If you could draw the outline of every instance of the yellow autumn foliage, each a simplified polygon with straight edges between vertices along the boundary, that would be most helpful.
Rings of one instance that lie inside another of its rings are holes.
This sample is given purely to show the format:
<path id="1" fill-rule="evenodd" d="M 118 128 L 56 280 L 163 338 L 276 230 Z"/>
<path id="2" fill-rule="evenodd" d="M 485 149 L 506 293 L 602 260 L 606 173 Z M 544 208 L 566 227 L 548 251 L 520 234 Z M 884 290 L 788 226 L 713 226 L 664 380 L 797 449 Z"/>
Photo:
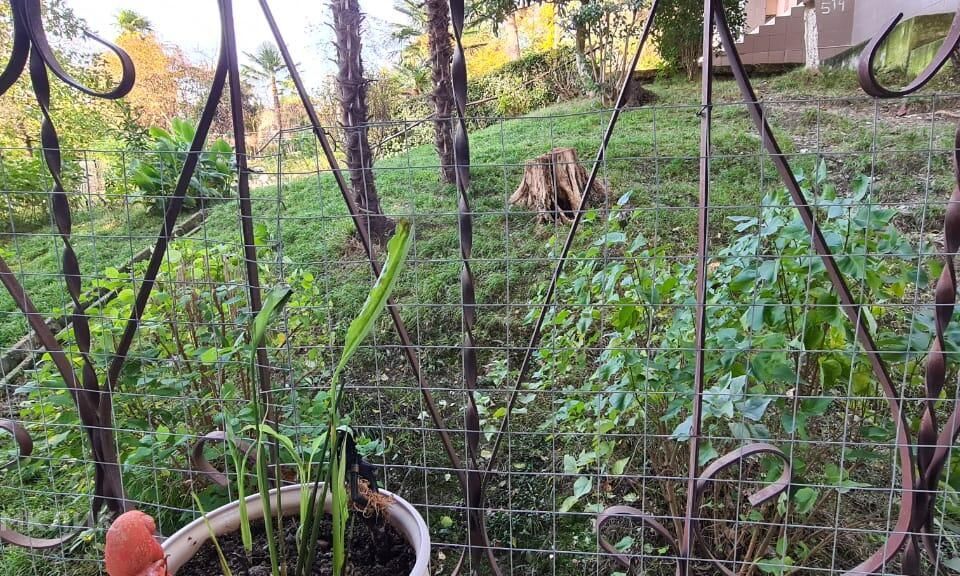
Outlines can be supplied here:
<path id="1" fill-rule="evenodd" d="M 190 63 L 179 48 L 161 43 L 154 33 L 122 33 L 116 40 L 116 44 L 129 54 L 135 64 L 137 83 L 125 99 L 140 113 L 140 122 L 145 126 L 168 126 L 173 119 L 181 115 L 195 95 L 190 89 L 203 83 L 204 70 Z M 113 78 L 120 78 L 120 62 L 114 55 L 108 53 L 105 57 L 105 65 Z"/>

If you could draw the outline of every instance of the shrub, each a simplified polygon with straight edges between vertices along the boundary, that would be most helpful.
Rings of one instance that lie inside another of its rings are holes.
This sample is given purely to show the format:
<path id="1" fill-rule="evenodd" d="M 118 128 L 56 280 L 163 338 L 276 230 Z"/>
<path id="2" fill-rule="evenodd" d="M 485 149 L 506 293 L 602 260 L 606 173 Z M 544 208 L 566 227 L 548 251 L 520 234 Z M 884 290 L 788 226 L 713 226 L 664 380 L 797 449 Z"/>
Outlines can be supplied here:
<path id="1" fill-rule="evenodd" d="M 754 214 L 729 217 L 735 235 L 726 246 L 712 251 L 708 291 L 703 435 L 699 460 L 701 467 L 748 441 L 773 441 L 790 456 L 796 489 L 777 506 L 751 512 L 753 521 L 777 523 L 788 513 L 810 525 L 832 520 L 806 518 L 841 506 L 840 495 L 888 478 L 895 427 L 864 355 L 819 257 L 815 256 L 805 224 L 783 191 L 768 194 Z M 634 223 L 627 193 L 612 212 L 609 231 L 570 260 L 572 265 L 557 284 L 556 306 L 547 317 L 532 386 L 557 398 L 543 429 L 565 439 L 564 472 L 575 478 L 560 509 L 594 510 L 631 495 L 600 495 L 589 487 L 630 470 L 654 470 L 660 479 L 657 498 L 673 517 L 682 516 L 682 481 L 692 422 L 691 409 L 694 395 L 695 257 L 680 258 L 668 247 L 652 244 L 641 234 L 627 236 Z M 838 194 L 822 163 L 813 178 L 799 178 L 816 210 L 816 218 L 844 276 L 866 305 L 860 308 L 895 377 L 907 390 L 922 394 L 922 360 L 935 326 L 932 311 L 908 305 L 914 295 L 929 290 L 929 277 L 911 243 L 892 224 L 897 212 L 868 202 L 869 178 L 854 178 L 848 196 Z M 744 561 L 777 561 L 802 557 L 812 532 L 796 529 L 771 559 L 763 549 Z M 776 478 L 783 464 L 770 457 L 757 463 L 744 463 L 742 475 L 767 481 Z M 635 459 L 633 434 L 655 439 L 643 462 Z M 947 334 L 948 350 L 957 350 L 960 332 L 952 323 Z M 717 522 L 732 521 L 728 508 L 715 502 Z M 850 413 L 847 426 L 837 413 Z M 863 515 L 859 520 L 869 523 L 877 518 Z"/>
<path id="2" fill-rule="evenodd" d="M 170 131 L 157 127 L 149 128 L 150 151 L 146 152 L 133 165 L 130 180 L 136 188 L 141 191 L 143 199 L 154 213 L 162 213 L 174 191 L 196 131 L 195 125 L 179 119 L 174 119 Z M 230 195 L 235 172 L 233 149 L 224 139 L 216 139 L 201 156 L 185 197 L 184 208 L 188 210 L 199 209 L 206 200 L 226 198 Z"/>
<path id="3" fill-rule="evenodd" d="M 699 0 L 667 0 L 662 2 L 653 24 L 652 32 L 667 70 L 672 72 L 685 71 L 689 78 L 693 78 L 699 68 L 698 59 L 702 52 L 703 24 L 703 2 Z M 733 36 L 736 36 L 745 23 L 745 10 L 741 0 L 724 0 L 723 5 Z"/>
<path id="4" fill-rule="evenodd" d="M 256 387 L 250 378 L 244 356 L 240 353 L 250 319 L 243 260 L 234 245 L 206 243 L 189 237 L 178 240 L 164 260 L 132 350 L 115 391 L 114 414 L 126 493 L 136 501 L 159 504 L 158 509 L 149 509 L 165 532 L 171 532 L 192 519 L 190 491 L 182 489 L 189 476 L 189 455 L 198 435 L 220 428 L 229 417 L 236 430 L 258 423 L 249 401 Z M 79 420 L 68 390 L 47 355 L 29 374 L 18 391 L 18 408 L 24 423 L 57 422 L 56 429 L 32 429 L 40 458 L 21 462 L 20 475 L 40 491 L 54 491 L 54 481 L 87 491 L 86 469 L 74 462 L 84 458 L 84 436 L 78 432 Z M 328 307 L 323 304 L 322 286 L 308 270 L 293 269 L 279 279 L 268 263 L 273 256 L 268 230 L 261 223 L 256 233 L 263 285 L 285 284 L 296 290 L 288 305 L 285 332 L 270 333 L 271 361 L 280 373 L 296 363 L 301 382 L 308 391 L 316 374 L 326 370 Z M 93 289 L 117 292 L 114 299 L 88 310 L 95 357 L 108 359 L 128 320 L 136 296 L 128 274 L 109 267 L 91 284 Z M 326 411 L 326 393 L 302 393 L 295 387 L 276 392 L 283 433 L 289 433 L 287 426 L 310 434 Z M 198 480 L 196 491 L 207 510 L 231 500 L 225 490 Z M 79 497 L 69 505 L 49 506 L 82 517 L 87 499 Z M 61 466 L 55 480 L 46 476 L 47 458 Z M 0 513 L 9 518 L 15 512 L 0 501 Z M 146 262 L 137 264 L 136 276 L 141 278 Z M 70 331 L 64 345 L 75 351 Z M 300 337 L 310 345 L 299 347 Z M 14 499 L 10 506 L 22 506 Z"/>
<path id="5" fill-rule="evenodd" d="M 561 48 L 546 52 L 531 54 L 512 62 L 489 74 L 472 78 L 468 88 L 469 101 L 478 103 L 468 109 L 468 115 L 478 117 L 483 125 L 483 117 L 512 116 L 522 115 L 542 107 L 586 94 L 575 71 L 575 58 L 572 48 Z"/>
<path id="6" fill-rule="evenodd" d="M 13 221 L 15 227 L 21 224 L 31 227 L 47 220 L 50 192 L 53 188 L 53 181 L 39 152 L 30 154 L 19 154 L 8 151 L 0 154 L 0 192 L 3 196 L 3 200 L 0 204 L 0 213 L 7 224 Z M 62 167 L 62 176 L 65 189 L 69 192 L 74 190 L 80 183 L 82 174 L 81 166 L 68 157 L 64 157 Z M 71 195 L 70 199 L 76 201 L 78 197 Z"/>

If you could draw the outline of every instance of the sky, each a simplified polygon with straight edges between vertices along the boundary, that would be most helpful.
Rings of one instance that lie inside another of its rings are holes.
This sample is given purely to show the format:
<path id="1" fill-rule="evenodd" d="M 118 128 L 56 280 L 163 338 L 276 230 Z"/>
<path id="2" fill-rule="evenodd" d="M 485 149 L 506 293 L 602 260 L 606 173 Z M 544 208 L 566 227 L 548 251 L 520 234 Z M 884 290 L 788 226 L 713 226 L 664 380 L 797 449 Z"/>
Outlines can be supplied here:
<path id="1" fill-rule="evenodd" d="M 214 62 L 219 42 L 220 26 L 216 0 L 66 0 L 66 4 L 87 21 L 91 31 L 108 39 L 115 38 L 118 32 L 115 22 L 116 14 L 123 8 L 134 10 L 147 18 L 162 41 L 180 46 L 189 57 Z M 329 40 L 326 24 L 329 12 L 328 4 L 321 0 L 270 0 L 269 5 L 305 83 L 311 88 L 319 86 L 331 70 Z M 234 11 L 241 64 L 244 60 L 242 52 L 251 52 L 262 42 L 272 37 L 257 0 L 234 0 Z M 392 9 L 393 0 L 361 0 L 361 5 L 373 24 L 399 20 L 403 17 Z M 381 53 L 370 58 L 386 58 Z"/>

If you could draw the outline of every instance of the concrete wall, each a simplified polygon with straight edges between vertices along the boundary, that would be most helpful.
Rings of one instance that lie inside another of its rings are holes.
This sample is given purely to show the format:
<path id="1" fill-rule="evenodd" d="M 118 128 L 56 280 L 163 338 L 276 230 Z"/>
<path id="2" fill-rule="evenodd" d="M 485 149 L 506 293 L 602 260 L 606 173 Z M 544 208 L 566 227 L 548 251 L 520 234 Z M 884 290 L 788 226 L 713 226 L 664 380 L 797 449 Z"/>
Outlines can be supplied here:
<path id="1" fill-rule="evenodd" d="M 746 25 L 747 31 L 753 30 L 766 22 L 767 18 L 771 15 L 783 14 L 799 3 L 799 0 L 748 0 L 745 4 L 746 20 Z"/>
<path id="2" fill-rule="evenodd" d="M 860 9 L 855 11 L 851 45 L 857 45 L 867 41 L 877 34 L 886 23 L 898 12 L 904 12 L 904 20 L 918 15 L 953 12 L 960 6 L 960 0 L 845 0 L 849 3 L 861 3 Z"/>
<path id="3" fill-rule="evenodd" d="M 856 0 L 816 0 L 817 20 L 819 31 L 818 40 L 819 38 L 820 59 L 827 59 L 837 55 L 846 50 L 851 44 L 851 39 L 855 24 Z M 876 2 L 880 0 L 862 0 L 864 4 Z"/>
<path id="4" fill-rule="evenodd" d="M 766 18 L 766 10 L 763 2 L 755 1 L 746 3 L 745 7 L 746 23 L 746 30 L 750 31 L 758 27 L 764 23 Z"/>
<path id="5" fill-rule="evenodd" d="M 821 58 L 827 59 L 844 52 L 851 47 L 863 44 L 880 32 L 881 28 L 898 12 L 904 12 L 904 20 L 921 15 L 955 12 L 960 6 L 960 0 L 816 0 Z M 787 12 L 790 7 L 798 4 L 800 0 L 747 0 L 746 7 L 748 33 L 762 24 L 765 17 L 774 9 L 780 14 Z M 784 22 L 787 35 L 802 34 L 802 22 L 798 25 Z"/>

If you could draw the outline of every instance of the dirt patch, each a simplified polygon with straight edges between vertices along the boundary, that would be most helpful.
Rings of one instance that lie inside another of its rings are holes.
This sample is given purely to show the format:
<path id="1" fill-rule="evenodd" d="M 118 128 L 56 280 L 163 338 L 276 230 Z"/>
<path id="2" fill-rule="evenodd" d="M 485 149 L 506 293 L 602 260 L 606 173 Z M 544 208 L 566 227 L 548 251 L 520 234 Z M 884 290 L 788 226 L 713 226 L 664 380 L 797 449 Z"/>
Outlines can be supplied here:
<path id="1" fill-rule="evenodd" d="M 410 572 L 416 561 L 413 549 L 393 527 L 379 518 L 365 519 L 358 513 L 347 528 L 348 551 L 346 572 L 354 576 L 401 576 Z M 218 541 L 229 566 L 233 576 L 270 576 L 271 568 L 263 521 L 258 521 L 251 525 L 253 540 L 252 552 L 249 556 L 245 553 L 239 532 L 219 537 Z M 203 545 L 195 556 L 177 572 L 178 576 L 210 576 L 223 574 L 218 554 L 212 541 Z M 311 573 L 315 576 L 332 575 L 331 525 L 328 517 L 321 526 L 316 558 Z M 294 519 L 284 519 L 284 558 L 288 568 L 287 573 L 292 574 L 297 564 L 297 530 L 300 523 Z"/>

